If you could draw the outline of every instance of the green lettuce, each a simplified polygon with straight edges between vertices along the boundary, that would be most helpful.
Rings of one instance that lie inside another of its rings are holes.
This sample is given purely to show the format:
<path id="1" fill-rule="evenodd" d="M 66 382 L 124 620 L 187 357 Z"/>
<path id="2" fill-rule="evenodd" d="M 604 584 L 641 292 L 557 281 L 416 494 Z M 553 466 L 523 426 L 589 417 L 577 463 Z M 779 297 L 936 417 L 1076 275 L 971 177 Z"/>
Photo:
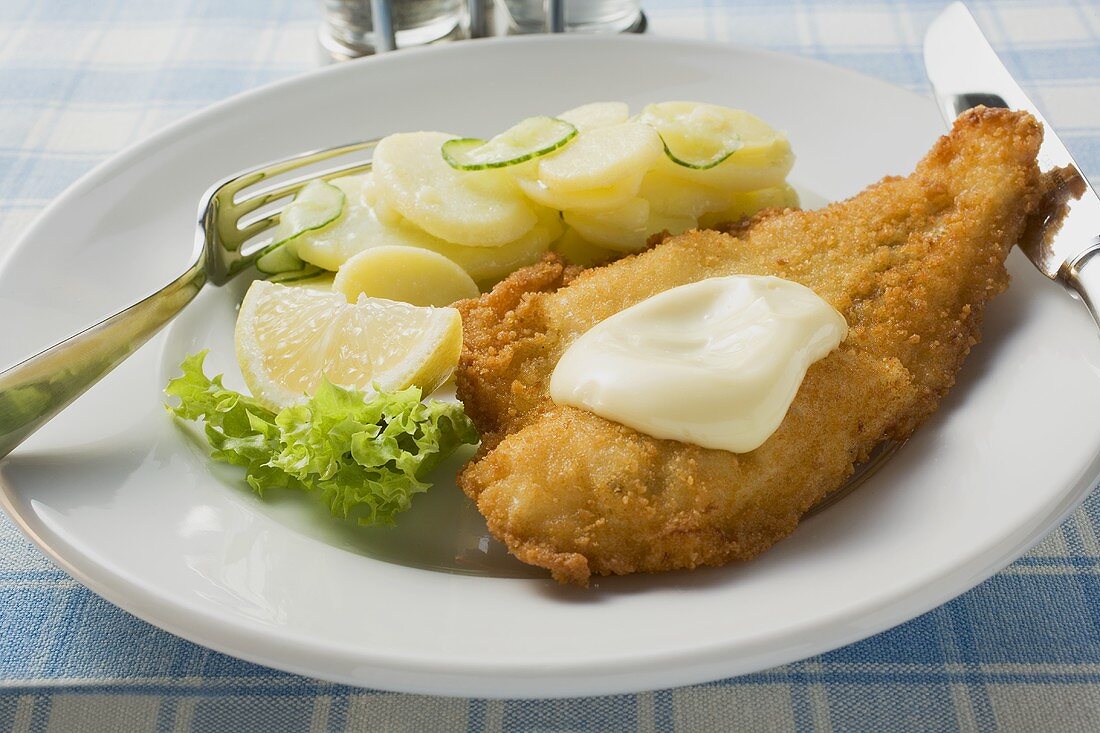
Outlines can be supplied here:
<path id="1" fill-rule="evenodd" d="M 261 496 L 268 487 L 291 488 L 318 493 L 336 517 L 354 517 L 366 525 L 393 525 L 395 515 L 409 508 L 412 496 L 430 488 L 423 476 L 463 444 L 475 444 L 479 436 L 460 405 L 434 400 L 423 402 L 419 387 L 368 395 L 324 381 L 309 400 L 274 413 L 252 398 L 224 387 L 221 376 L 206 377 L 203 366 L 207 351 L 188 356 L 181 365 L 182 375 L 170 380 L 164 392 L 179 403 L 166 405 L 169 412 L 185 420 L 202 420 L 213 459 L 245 468 L 247 484 Z"/>

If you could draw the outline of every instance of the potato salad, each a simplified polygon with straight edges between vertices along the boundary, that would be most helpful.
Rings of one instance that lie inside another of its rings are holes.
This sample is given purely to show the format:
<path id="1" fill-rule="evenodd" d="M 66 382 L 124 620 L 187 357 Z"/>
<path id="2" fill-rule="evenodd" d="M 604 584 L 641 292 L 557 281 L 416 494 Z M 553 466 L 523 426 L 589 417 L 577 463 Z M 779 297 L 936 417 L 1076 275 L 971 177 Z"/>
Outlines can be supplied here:
<path id="1" fill-rule="evenodd" d="M 310 183 L 284 211 L 275 244 L 259 264 L 261 271 L 285 281 L 304 268 L 338 272 L 350 262 L 357 275 L 337 278 L 349 300 L 361 295 L 402 300 L 392 278 L 370 276 L 365 261 L 381 260 L 403 272 L 402 282 L 432 282 L 440 287 L 410 287 L 409 301 L 416 305 L 445 305 L 427 291 L 471 295 L 555 249 L 572 262 L 591 266 L 643 248 L 655 233 L 676 233 L 740 219 L 764 208 L 798 206 L 798 196 L 785 180 L 795 160 L 786 136 L 748 112 L 701 102 L 652 103 L 633 116 L 625 102 L 596 102 L 557 115 L 528 118 L 487 141 L 430 131 L 398 133 L 383 138 L 375 149 L 370 173 Z M 385 247 L 385 257 L 362 253 Z"/>

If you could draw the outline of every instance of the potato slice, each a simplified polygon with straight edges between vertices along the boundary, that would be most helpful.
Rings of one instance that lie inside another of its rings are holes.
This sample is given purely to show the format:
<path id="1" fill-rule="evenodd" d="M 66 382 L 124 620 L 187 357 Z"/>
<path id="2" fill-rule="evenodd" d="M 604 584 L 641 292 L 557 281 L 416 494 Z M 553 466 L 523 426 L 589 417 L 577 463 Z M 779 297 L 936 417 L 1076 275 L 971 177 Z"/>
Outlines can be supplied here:
<path id="1" fill-rule="evenodd" d="M 730 194 L 655 170 L 646 174 L 638 191 L 639 196 L 649 201 L 653 212 L 669 216 L 697 218 L 706 212 L 724 209 L 730 204 Z"/>
<path id="2" fill-rule="evenodd" d="M 700 225 L 704 227 L 712 227 L 722 223 L 733 223 L 767 208 L 797 208 L 800 204 L 798 193 L 790 186 L 785 184 L 781 186 L 744 193 L 732 194 L 728 206 L 720 211 L 706 213 L 700 219 Z"/>
<path id="3" fill-rule="evenodd" d="M 570 123 L 580 132 L 627 122 L 629 118 L 629 106 L 622 102 L 595 102 L 575 107 L 556 116 Z"/>
<path id="4" fill-rule="evenodd" d="M 672 236 L 697 227 L 696 217 L 689 216 L 662 214 L 652 210 L 647 200 L 638 198 L 620 209 L 608 212 L 563 212 L 564 221 L 584 239 L 594 244 L 620 252 L 635 252 L 644 249 L 650 237 L 655 234 L 666 231 Z"/>
<path id="5" fill-rule="evenodd" d="M 636 198 L 618 209 L 601 212 L 583 212 L 569 211 L 563 212 L 563 220 L 589 242 L 621 252 L 631 252 L 643 249 L 647 238 L 647 227 L 650 216 L 650 203 L 644 199 Z"/>
<path id="6" fill-rule="evenodd" d="M 571 263 L 587 267 L 602 265 L 620 257 L 623 253 L 594 244 L 586 240 L 573 228 L 567 227 L 563 235 L 552 245 L 552 249 Z"/>
<path id="7" fill-rule="evenodd" d="M 367 249 L 352 257 L 341 266 L 333 282 L 333 288 L 346 296 L 349 302 L 355 303 L 361 295 L 408 303 L 417 306 L 447 306 L 458 300 L 479 296 L 479 290 L 472 278 L 459 265 L 440 254 L 426 249 L 403 246 L 380 246 Z"/>
<path id="8" fill-rule="evenodd" d="M 636 119 L 640 122 L 651 125 L 661 134 L 664 143 L 673 154 L 686 159 L 703 158 L 716 154 L 732 140 L 737 140 L 738 148 L 722 162 L 710 168 L 700 170 L 675 163 L 666 155 L 657 167 L 664 173 L 729 192 L 750 191 L 782 184 L 795 159 L 786 137 L 758 117 L 744 111 L 707 103 L 674 101 L 647 105 Z"/>
<path id="9" fill-rule="evenodd" d="M 785 139 L 766 152 L 754 153 L 743 149 L 734 153 L 722 163 L 710 169 L 700 170 L 683 167 L 664 157 L 656 163 L 655 169 L 659 172 L 697 184 L 714 188 L 725 193 L 742 193 L 783 185 L 794 163 L 794 155 Z"/>
<path id="10" fill-rule="evenodd" d="M 403 246 L 427 249 L 442 255 L 459 265 L 481 286 L 491 285 L 519 267 L 533 263 L 547 251 L 551 242 L 562 234 L 563 228 L 557 212 L 538 206 L 535 226 L 518 239 L 495 247 L 474 247 L 450 243 L 425 232 L 395 213 L 391 213 L 392 218 L 384 222 L 368 201 L 372 197 L 371 174 L 336 179 L 333 183 L 345 191 L 349 203 L 343 216 L 333 227 L 321 233 L 308 232 L 304 235 L 298 249 L 299 256 L 307 262 L 334 271 L 355 255 L 370 248 L 384 246 Z"/>
<path id="11" fill-rule="evenodd" d="M 331 183 L 344 191 L 346 198 L 345 209 L 338 221 L 322 230 L 303 233 L 297 241 L 297 253 L 302 260 L 322 268 L 335 271 L 346 261 L 367 247 L 390 245 L 429 247 L 440 240 L 403 220 L 397 224 L 381 222 L 375 211 L 365 200 L 371 196 L 371 174 L 334 179 Z"/>
<path id="12" fill-rule="evenodd" d="M 372 173 L 364 173 L 361 194 L 362 201 L 374 209 L 375 215 L 378 221 L 389 226 L 397 226 L 404 220 L 400 213 L 386 201 L 378 195 L 378 190 Z"/>
<path id="13" fill-rule="evenodd" d="M 693 217 L 661 214 L 656 212 L 652 212 L 646 226 L 647 240 L 655 234 L 666 231 L 671 237 L 698 227 L 697 220 Z"/>
<path id="14" fill-rule="evenodd" d="M 517 240 L 532 229 L 537 219 L 533 206 L 523 195 L 512 177 L 504 170 L 460 171 L 448 165 L 441 155 L 441 144 L 455 136 L 438 132 L 416 132 L 389 135 L 376 146 L 372 166 L 378 196 L 414 225 L 443 241 L 470 246 L 493 247 Z"/>
<path id="15" fill-rule="evenodd" d="M 664 155 L 660 138 L 653 128 L 640 123 L 627 122 L 589 130 L 580 134 L 560 152 L 549 155 L 539 161 L 538 177 L 549 189 L 574 192 L 612 186 L 619 182 L 645 173 Z"/>
<path id="16" fill-rule="evenodd" d="M 562 234 L 564 228 L 557 213 L 543 208 L 534 227 L 519 239 L 497 247 L 469 247 L 436 240 L 434 244 L 426 246 L 460 265 L 482 289 L 487 289 L 517 269 L 536 262 L 547 252 L 552 242 Z"/>
<path id="17" fill-rule="evenodd" d="M 578 191 L 565 191 L 555 188 L 551 188 L 538 178 L 536 169 L 534 176 L 522 171 L 516 174 L 516 179 L 522 191 L 535 203 L 557 210 L 607 210 L 621 207 L 637 196 L 643 177 L 638 175 L 623 179 L 610 186 Z"/>

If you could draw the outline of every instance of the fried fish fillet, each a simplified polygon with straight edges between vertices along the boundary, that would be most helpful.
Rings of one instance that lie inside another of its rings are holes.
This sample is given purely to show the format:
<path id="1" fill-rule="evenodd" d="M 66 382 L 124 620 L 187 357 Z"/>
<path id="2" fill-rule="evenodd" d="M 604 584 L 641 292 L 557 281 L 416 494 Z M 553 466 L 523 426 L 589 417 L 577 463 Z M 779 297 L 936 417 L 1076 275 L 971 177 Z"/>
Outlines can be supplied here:
<path id="1" fill-rule="evenodd" d="M 855 197 L 817 211 L 771 211 L 726 231 L 695 231 L 667 239 L 648 251 L 583 273 L 553 256 L 510 277 L 480 299 L 462 302 L 465 344 L 457 375 L 458 393 L 484 438 L 479 452 L 460 474 L 459 483 L 485 516 L 491 532 L 520 560 L 549 569 L 557 580 L 585 585 L 592 574 L 623 574 L 713 565 L 753 557 L 790 533 L 807 509 L 840 486 L 881 440 L 903 440 L 937 408 L 978 335 L 984 304 L 1008 285 L 1004 259 L 1052 194 L 1053 181 L 1039 172 L 1035 158 L 1043 135 L 1039 123 L 1025 113 L 980 108 L 963 115 L 907 178 L 886 178 Z M 810 368 L 781 426 L 761 447 L 744 455 L 654 438 L 577 408 L 555 404 L 548 395 L 549 378 L 561 354 L 579 335 L 610 315 L 669 288 L 711 277 L 733 274 L 774 275 L 809 286 L 847 318 L 851 331 L 839 348 Z"/>

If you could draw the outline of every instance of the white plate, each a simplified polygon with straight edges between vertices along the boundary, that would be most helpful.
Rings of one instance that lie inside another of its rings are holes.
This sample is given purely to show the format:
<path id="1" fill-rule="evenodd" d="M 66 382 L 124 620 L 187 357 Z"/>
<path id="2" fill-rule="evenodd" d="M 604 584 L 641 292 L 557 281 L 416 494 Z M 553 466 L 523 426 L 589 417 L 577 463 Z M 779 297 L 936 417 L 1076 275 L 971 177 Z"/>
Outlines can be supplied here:
<path id="1" fill-rule="evenodd" d="M 262 502 L 243 488 L 232 470 L 210 464 L 199 444 L 163 413 L 161 389 L 186 352 L 213 347 L 212 366 L 233 372 L 231 329 L 238 287 L 208 290 L 177 322 L 0 465 L 5 510 L 65 570 L 110 601 L 178 635 L 245 659 L 326 679 L 392 690 L 483 696 L 590 695 L 678 685 L 754 671 L 840 646 L 900 623 L 964 591 L 1019 556 L 1081 501 L 1097 475 L 1100 440 L 1100 343 L 1085 310 L 1013 255 L 1014 285 L 990 307 L 985 343 L 973 351 L 950 398 L 906 446 L 860 490 L 805 522 L 793 536 L 753 562 L 690 573 L 598 580 L 590 590 L 563 588 L 511 560 L 482 539 L 485 526 L 446 478 L 391 531 L 361 530 L 331 520 L 311 500 L 286 493 Z M 27 233 L 0 270 L 0 362 L 10 362 L 129 302 L 181 271 L 191 254 L 196 201 L 210 182 L 244 167 L 299 151 L 405 130 L 438 129 L 488 135 L 518 118 L 611 97 L 637 105 L 656 100 L 699 99 L 747 108 L 789 132 L 799 159 L 792 178 L 800 187 L 832 199 L 850 195 L 887 173 L 906 173 L 943 129 L 931 102 L 883 83 L 808 60 L 699 42 L 565 37 L 464 43 L 331 67 L 241 96 L 199 113 L 107 162 L 63 195 Z"/>

